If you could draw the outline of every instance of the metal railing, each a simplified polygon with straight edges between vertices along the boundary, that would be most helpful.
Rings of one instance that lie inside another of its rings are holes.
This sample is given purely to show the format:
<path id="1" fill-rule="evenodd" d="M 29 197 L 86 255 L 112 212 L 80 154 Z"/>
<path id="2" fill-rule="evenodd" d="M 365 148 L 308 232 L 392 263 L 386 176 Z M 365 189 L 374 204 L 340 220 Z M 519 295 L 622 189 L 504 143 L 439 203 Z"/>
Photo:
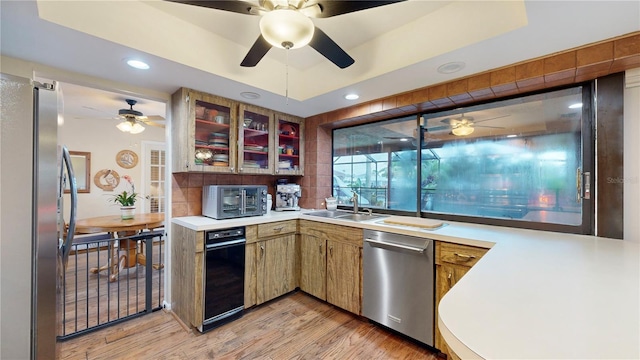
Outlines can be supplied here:
<path id="1" fill-rule="evenodd" d="M 61 327 L 58 332 L 58 340 L 64 340 L 158 310 L 162 308 L 164 278 L 163 253 L 165 234 L 163 230 L 144 232 L 137 235 L 113 239 L 110 233 L 75 238 L 64 276 L 60 283 L 61 300 L 59 304 Z M 136 258 L 129 262 L 127 258 L 127 252 L 134 253 Z M 122 244 L 131 244 L 136 248 L 124 249 Z"/>

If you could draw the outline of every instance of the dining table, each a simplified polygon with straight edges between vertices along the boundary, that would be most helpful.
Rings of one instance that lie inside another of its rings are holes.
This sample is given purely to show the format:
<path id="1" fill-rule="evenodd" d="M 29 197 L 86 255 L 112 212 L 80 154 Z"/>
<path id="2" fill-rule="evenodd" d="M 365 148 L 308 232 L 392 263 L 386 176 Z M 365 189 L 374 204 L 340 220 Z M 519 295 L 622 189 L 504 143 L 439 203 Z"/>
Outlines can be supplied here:
<path id="1" fill-rule="evenodd" d="M 133 216 L 135 217 L 128 219 L 122 219 L 120 215 L 115 215 L 103 216 L 80 219 L 76 221 L 75 234 L 81 234 L 110 233 L 112 237 L 116 240 L 118 251 L 113 251 L 108 264 L 98 268 L 91 268 L 90 272 L 96 274 L 107 269 L 111 268 L 110 281 L 115 281 L 122 270 L 126 268 L 132 268 L 139 264 L 146 265 L 146 256 L 138 245 L 138 240 L 127 238 L 140 233 L 142 230 L 152 230 L 164 226 L 164 213 L 140 213 Z M 161 269 L 163 264 L 153 264 L 154 269 Z"/>

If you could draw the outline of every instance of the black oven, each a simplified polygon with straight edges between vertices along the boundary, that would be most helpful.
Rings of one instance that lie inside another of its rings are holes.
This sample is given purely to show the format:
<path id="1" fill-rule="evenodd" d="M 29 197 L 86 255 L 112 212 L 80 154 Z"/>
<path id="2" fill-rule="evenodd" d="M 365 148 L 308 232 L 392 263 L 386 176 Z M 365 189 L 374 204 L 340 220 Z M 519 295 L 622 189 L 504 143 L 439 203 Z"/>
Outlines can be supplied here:
<path id="1" fill-rule="evenodd" d="M 203 301 L 204 307 L 204 321 L 199 330 L 204 332 L 240 317 L 244 309 L 244 284 L 245 262 L 245 227 L 237 227 L 228 229 L 205 232 L 205 250 L 204 297 Z"/>

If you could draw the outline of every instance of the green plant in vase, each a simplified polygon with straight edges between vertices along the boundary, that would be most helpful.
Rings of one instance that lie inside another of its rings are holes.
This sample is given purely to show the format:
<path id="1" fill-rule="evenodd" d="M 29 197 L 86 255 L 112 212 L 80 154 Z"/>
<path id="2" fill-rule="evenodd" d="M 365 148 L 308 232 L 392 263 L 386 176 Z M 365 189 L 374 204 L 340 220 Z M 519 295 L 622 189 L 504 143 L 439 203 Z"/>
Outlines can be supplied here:
<path id="1" fill-rule="evenodd" d="M 124 220 L 131 219 L 134 217 L 135 207 L 135 203 L 138 197 L 138 193 L 135 192 L 135 186 L 133 181 L 129 175 L 124 175 L 123 178 L 128 182 L 131 187 L 131 191 L 129 192 L 125 190 L 120 193 L 113 196 L 111 201 L 119 205 L 121 209 L 121 218 Z"/>

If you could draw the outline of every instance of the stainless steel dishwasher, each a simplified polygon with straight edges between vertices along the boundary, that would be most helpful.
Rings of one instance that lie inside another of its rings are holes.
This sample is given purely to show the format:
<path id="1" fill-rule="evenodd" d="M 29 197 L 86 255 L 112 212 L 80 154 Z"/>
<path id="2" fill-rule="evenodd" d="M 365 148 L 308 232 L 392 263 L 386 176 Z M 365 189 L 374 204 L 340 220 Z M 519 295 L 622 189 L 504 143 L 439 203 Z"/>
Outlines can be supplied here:
<path id="1" fill-rule="evenodd" d="M 373 321 L 419 341 L 434 347 L 434 301 L 435 283 L 434 240 L 409 236 L 377 231 L 365 230 L 364 235 L 363 262 L 363 316 Z"/>

